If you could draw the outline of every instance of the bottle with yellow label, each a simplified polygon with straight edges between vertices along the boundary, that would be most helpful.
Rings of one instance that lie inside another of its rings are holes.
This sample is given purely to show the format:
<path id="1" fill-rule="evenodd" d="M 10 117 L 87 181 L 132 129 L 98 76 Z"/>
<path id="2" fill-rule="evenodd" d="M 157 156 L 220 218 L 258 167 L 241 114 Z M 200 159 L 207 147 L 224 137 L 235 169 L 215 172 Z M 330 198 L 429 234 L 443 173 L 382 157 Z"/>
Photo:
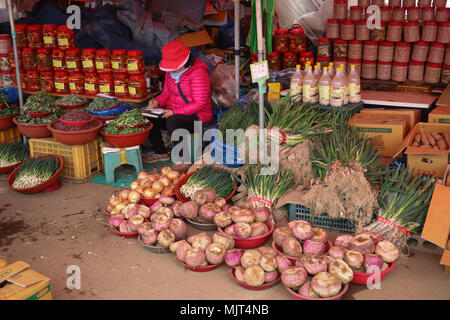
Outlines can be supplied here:
<path id="1" fill-rule="evenodd" d="M 360 81 L 360 77 L 358 73 L 355 68 L 355 64 L 351 64 L 350 67 L 351 68 L 347 78 L 348 80 L 348 94 L 349 102 L 352 103 L 357 103 L 361 101 L 361 92 Z"/>
<path id="2" fill-rule="evenodd" d="M 311 65 L 307 64 L 305 67 L 305 74 L 303 80 L 303 102 L 309 102 L 314 103 L 318 102 L 317 87 L 317 80 L 312 71 Z"/>
<path id="3" fill-rule="evenodd" d="M 292 76 L 290 82 L 290 97 L 291 101 L 299 102 L 303 99 L 302 98 L 303 78 L 300 67 L 300 65 L 296 65 L 296 70 L 294 74 Z"/>
<path id="4" fill-rule="evenodd" d="M 322 105 L 329 105 L 330 103 L 330 89 L 331 79 L 327 71 L 327 67 L 324 67 L 324 68 L 321 78 L 320 76 L 318 87 L 319 85 L 319 104 Z"/>
<path id="5" fill-rule="evenodd" d="M 334 77 L 331 82 L 330 104 L 335 107 L 341 107 L 344 103 L 344 99 L 346 87 L 346 82 L 347 84 L 346 76 L 343 74 L 341 66 L 336 70 L 336 74 Z"/>

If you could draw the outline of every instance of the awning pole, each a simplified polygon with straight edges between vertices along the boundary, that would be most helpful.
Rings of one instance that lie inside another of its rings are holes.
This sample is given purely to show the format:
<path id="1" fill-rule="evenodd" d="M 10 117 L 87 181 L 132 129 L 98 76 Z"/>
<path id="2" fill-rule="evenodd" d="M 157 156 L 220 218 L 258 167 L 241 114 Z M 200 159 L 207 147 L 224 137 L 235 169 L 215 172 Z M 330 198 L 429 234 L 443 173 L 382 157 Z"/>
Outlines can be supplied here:
<path id="1" fill-rule="evenodd" d="M 264 45 L 262 29 L 262 19 L 261 0 L 256 0 L 256 21 L 257 37 L 258 59 L 259 62 L 263 61 L 264 57 Z M 260 87 L 259 90 L 259 138 L 260 144 L 259 142 L 260 149 L 259 147 L 260 155 L 260 161 L 263 160 L 264 156 L 265 139 L 264 134 L 264 115 L 265 117 L 264 108 L 264 95 Z M 266 86 L 265 81 L 261 84 Z"/>
<path id="2" fill-rule="evenodd" d="M 17 84 L 18 95 L 19 97 L 20 110 L 22 110 L 23 106 L 23 95 L 21 81 L 19 63 L 17 44 L 16 40 L 15 21 L 14 23 L 13 6 L 11 0 L 8 0 L 8 6 L 9 16 L 11 29 L 12 43 L 13 41 L 14 57 L 16 70 Z"/>
<path id="3" fill-rule="evenodd" d="M 234 51 L 235 59 L 235 83 L 236 97 L 237 101 L 239 101 L 240 95 L 240 83 L 239 79 L 240 67 L 240 0 L 233 0 L 234 2 L 234 25 L 235 47 L 235 53 Z"/>

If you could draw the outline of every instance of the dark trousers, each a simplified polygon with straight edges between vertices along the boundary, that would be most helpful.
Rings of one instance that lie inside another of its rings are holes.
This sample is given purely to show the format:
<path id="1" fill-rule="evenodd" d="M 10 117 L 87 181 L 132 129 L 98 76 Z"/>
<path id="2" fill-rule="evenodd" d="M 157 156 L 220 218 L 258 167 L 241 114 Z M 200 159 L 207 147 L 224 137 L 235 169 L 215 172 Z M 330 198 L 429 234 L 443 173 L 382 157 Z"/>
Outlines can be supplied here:
<path id="1" fill-rule="evenodd" d="M 170 117 L 165 119 L 159 118 L 150 118 L 149 120 L 153 123 L 154 127 L 150 130 L 149 139 L 152 144 L 154 152 L 158 154 L 163 154 L 168 152 L 164 144 L 162 137 L 161 130 L 166 129 L 170 137 L 175 129 L 182 128 L 187 130 L 191 133 L 194 133 L 194 121 L 198 120 L 198 116 L 196 115 L 174 115 Z"/>

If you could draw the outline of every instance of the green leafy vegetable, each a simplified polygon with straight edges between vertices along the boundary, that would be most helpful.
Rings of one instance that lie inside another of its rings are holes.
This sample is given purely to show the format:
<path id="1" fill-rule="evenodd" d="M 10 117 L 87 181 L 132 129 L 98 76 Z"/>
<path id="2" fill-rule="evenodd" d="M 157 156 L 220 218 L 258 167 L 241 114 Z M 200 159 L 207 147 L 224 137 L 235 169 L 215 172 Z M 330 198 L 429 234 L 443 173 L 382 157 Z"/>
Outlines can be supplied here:
<path id="1" fill-rule="evenodd" d="M 87 99 L 84 97 L 78 95 L 72 94 L 70 94 L 58 99 L 56 102 L 58 105 L 69 106 L 79 105 L 83 104 L 87 102 Z"/>
<path id="2" fill-rule="evenodd" d="M 112 107 L 116 105 L 121 101 L 115 98 L 97 97 L 89 104 L 88 109 L 90 111 L 97 111 L 106 109 Z"/>
<path id="3" fill-rule="evenodd" d="M 27 145 L 20 142 L 15 142 L 13 143 L 9 143 L 0 145 L 0 167 L 5 167 L 10 166 L 26 159 L 29 154 L 29 151 Z"/>
<path id="4" fill-rule="evenodd" d="M 132 109 L 125 112 L 120 116 L 109 123 L 107 125 L 104 129 L 105 133 L 118 135 L 119 134 L 127 134 L 139 132 L 144 130 L 148 128 L 149 124 L 148 124 L 146 119 L 140 114 L 138 109 Z"/>
<path id="5" fill-rule="evenodd" d="M 59 159 L 53 156 L 48 155 L 41 158 L 32 158 L 25 161 L 22 165 L 18 171 L 14 182 L 12 187 L 19 189 L 24 189 L 36 186 L 46 181 L 56 173 L 60 166 Z"/>

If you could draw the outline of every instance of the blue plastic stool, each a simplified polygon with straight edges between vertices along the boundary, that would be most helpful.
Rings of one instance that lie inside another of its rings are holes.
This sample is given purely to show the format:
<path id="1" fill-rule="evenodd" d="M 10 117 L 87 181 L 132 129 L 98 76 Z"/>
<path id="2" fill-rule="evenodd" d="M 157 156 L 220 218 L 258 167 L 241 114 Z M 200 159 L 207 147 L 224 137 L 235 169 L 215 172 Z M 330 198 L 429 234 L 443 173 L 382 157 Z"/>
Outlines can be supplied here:
<path id="1" fill-rule="evenodd" d="M 109 183 L 115 183 L 115 169 L 119 166 L 125 164 L 134 165 L 137 174 L 143 170 L 143 165 L 141 151 L 140 147 L 138 148 L 130 147 L 132 148 L 113 148 L 106 144 L 102 144 L 101 148 L 104 160 L 105 181 Z M 112 152 L 110 151 L 106 152 L 105 148 L 118 150 Z"/>

